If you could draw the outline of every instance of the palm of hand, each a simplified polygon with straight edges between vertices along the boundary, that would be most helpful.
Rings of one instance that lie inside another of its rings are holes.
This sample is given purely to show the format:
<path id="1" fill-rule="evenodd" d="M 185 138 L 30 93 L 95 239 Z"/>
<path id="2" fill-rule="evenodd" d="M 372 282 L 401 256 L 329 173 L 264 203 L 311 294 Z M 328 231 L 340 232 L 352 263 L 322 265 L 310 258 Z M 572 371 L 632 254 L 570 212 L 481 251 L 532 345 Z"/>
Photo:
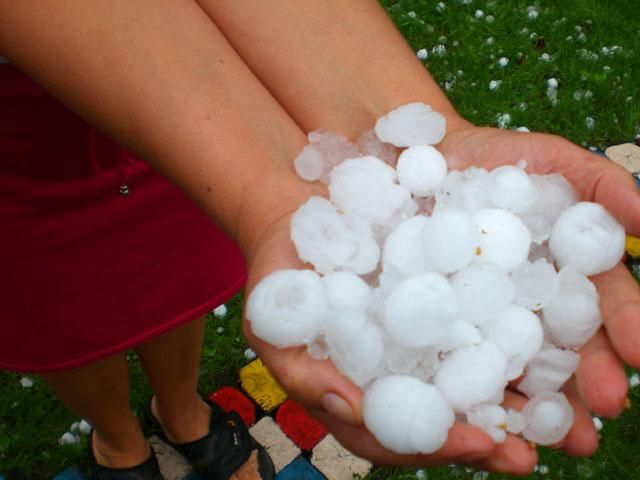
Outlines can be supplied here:
<path id="1" fill-rule="evenodd" d="M 487 435 L 473 427 L 456 424 L 451 431 L 446 445 L 433 455 L 398 455 L 385 450 L 362 426 L 361 391 L 337 371 L 330 362 L 310 359 L 303 347 L 279 350 L 252 336 L 249 323 L 245 321 L 245 336 L 287 392 L 324 423 L 340 442 L 355 453 L 380 464 L 409 465 L 431 465 L 455 462 L 472 463 L 487 470 L 526 474 L 536 463 L 535 451 L 521 440 L 510 436 L 504 444 L 494 446 Z M 523 159 L 527 161 L 529 171 L 540 173 L 561 173 L 577 188 L 581 199 L 600 202 L 622 222 L 630 233 L 640 233 L 640 197 L 630 176 L 606 160 L 591 154 L 563 139 L 549 135 L 517 133 L 486 128 L 468 127 L 451 132 L 438 147 L 445 155 L 452 168 L 463 169 L 471 165 L 482 166 L 488 169 Z M 560 447 L 572 455 L 589 455 L 597 448 L 597 436 L 592 423 L 590 411 L 607 416 L 616 416 L 622 409 L 627 390 L 627 382 L 619 356 L 633 366 L 640 366 L 640 319 L 640 295 L 634 281 L 620 264 L 615 270 L 593 278 L 600 292 L 605 326 L 581 351 L 582 360 L 575 378 L 564 388 L 577 415 L 574 425 Z M 271 226 L 258 241 L 249 260 L 247 295 L 259 280 L 274 270 L 288 268 L 304 268 L 304 264 L 299 260 L 289 237 L 290 211 Z M 322 400 L 326 392 L 335 393 L 347 401 L 353 413 L 351 421 L 347 421 L 327 412 Z M 526 400 L 517 394 L 507 394 L 506 405 L 520 407 Z"/>

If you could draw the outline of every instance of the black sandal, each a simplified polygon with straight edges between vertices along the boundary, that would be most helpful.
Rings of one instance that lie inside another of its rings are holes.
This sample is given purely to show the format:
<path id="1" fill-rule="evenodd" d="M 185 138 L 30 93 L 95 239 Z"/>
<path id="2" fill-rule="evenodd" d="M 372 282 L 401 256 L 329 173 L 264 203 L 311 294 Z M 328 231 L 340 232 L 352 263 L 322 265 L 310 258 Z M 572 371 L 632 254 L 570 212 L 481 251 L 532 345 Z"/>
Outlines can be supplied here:
<path id="1" fill-rule="evenodd" d="M 265 449 L 252 438 L 241 418 L 236 412 L 226 412 L 215 403 L 208 400 L 206 402 L 210 407 L 212 411 L 208 434 L 202 438 L 188 443 L 173 443 L 165 435 L 160 424 L 154 416 L 151 410 L 151 400 L 147 404 L 145 410 L 146 418 L 151 423 L 150 430 L 186 458 L 197 473 L 201 475 L 204 480 L 228 480 L 249 458 L 253 451 L 257 452 L 258 471 L 260 480 L 273 480 L 275 476 L 275 470 L 272 461 Z"/>
<path id="2" fill-rule="evenodd" d="M 151 453 L 149 458 L 142 463 L 133 467 L 123 468 L 112 468 L 99 465 L 96 460 L 93 451 L 93 430 L 89 436 L 89 454 L 91 466 L 91 475 L 90 480 L 165 480 L 161 473 L 154 449 L 150 445 Z"/>

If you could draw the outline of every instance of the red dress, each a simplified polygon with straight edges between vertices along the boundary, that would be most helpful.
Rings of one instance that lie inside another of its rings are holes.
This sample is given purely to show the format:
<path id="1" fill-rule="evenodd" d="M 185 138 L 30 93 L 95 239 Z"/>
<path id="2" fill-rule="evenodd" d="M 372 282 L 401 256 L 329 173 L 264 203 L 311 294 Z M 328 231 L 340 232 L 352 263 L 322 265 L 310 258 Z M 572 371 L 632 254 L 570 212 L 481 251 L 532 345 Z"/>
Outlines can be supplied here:
<path id="1" fill-rule="evenodd" d="M 0 64 L 0 369 L 30 372 L 43 372 L 76 367 L 125 350 L 201 316 L 235 295 L 247 279 L 241 252 L 186 196 L 132 155 L 90 127 L 10 65 Z M 127 185 L 129 195 L 120 194 L 121 185 Z"/>

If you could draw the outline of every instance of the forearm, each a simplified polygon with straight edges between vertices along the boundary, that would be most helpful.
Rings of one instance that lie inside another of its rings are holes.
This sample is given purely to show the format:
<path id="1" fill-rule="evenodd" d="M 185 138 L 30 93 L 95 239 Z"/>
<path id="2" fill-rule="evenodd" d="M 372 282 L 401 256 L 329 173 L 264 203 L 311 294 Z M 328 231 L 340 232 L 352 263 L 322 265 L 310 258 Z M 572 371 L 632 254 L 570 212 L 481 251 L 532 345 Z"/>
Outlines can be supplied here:
<path id="1" fill-rule="evenodd" d="M 353 138 L 364 131 L 372 128 L 376 118 L 404 103 L 421 101 L 431 105 L 446 116 L 451 128 L 467 124 L 459 116 L 435 81 L 431 78 L 384 11 L 375 0 L 301 0 L 293 2 L 286 0 L 263 1 L 259 0 L 198 0 L 247 63 L 280 102 L 305 130 L 325 128 L 343 133 Z"/>
<path id="2" fill-rule="evenodd" d="M 303 134 L 238 57 L 206 15 L 194 2 L 149 0 L 133 2 L 50 2 L 42 1 L 0 2 L 0 51 L 74 110 L 133 150 L 184 189 L 247 249 L 263 223 L 278 215 L 288 196 L 309 195 L 301 190 L 309 187 L 295 178 L 290 162 L 305 141 Z"/>

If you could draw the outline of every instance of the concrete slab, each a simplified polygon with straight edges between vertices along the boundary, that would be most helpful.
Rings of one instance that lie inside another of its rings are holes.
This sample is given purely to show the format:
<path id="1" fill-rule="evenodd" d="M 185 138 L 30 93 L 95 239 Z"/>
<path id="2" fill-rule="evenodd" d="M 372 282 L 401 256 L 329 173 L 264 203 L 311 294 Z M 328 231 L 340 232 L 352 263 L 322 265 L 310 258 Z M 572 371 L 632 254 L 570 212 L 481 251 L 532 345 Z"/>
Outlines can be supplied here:
<path id="1" fill-rule="evenodd" d="M 187 477 L 194 480 L 201 478 L 194 473 L 192 467 L 183 456 L 156 436 L 152 436 L 149 441 L 156 453 L 161 471 L 166 480 L 186 480 Z"/>
<path id="2" fill-rule="evenodd" d="M 364 477 L 372 470 L 372 464 L 368 461 L 354 455 L 346 449 L 331 435 L 327 435 L 313 450 L 311 462 L 320 472 L 329 479 L 334 480 L 353 480 L 353 478 L 359 476 Z"/>
<path id="3" fill-rule="evenodd" d="M 632 143 L 627 143 L 609 147 L 605 150 L 606 155 L 615 163 L 622 166 L 630 173 L 640 172 L 640 147 Z"/>
<path id="4" fill-rule="evenodd" d="M 300 455 L 301 451 L 280 429 L 271 417 L 264 417 L 248 430 L 256 441 L 265 447 L 272 459 L 276 472 L 278 472 L 285 468 L 293 459 Z"/>

